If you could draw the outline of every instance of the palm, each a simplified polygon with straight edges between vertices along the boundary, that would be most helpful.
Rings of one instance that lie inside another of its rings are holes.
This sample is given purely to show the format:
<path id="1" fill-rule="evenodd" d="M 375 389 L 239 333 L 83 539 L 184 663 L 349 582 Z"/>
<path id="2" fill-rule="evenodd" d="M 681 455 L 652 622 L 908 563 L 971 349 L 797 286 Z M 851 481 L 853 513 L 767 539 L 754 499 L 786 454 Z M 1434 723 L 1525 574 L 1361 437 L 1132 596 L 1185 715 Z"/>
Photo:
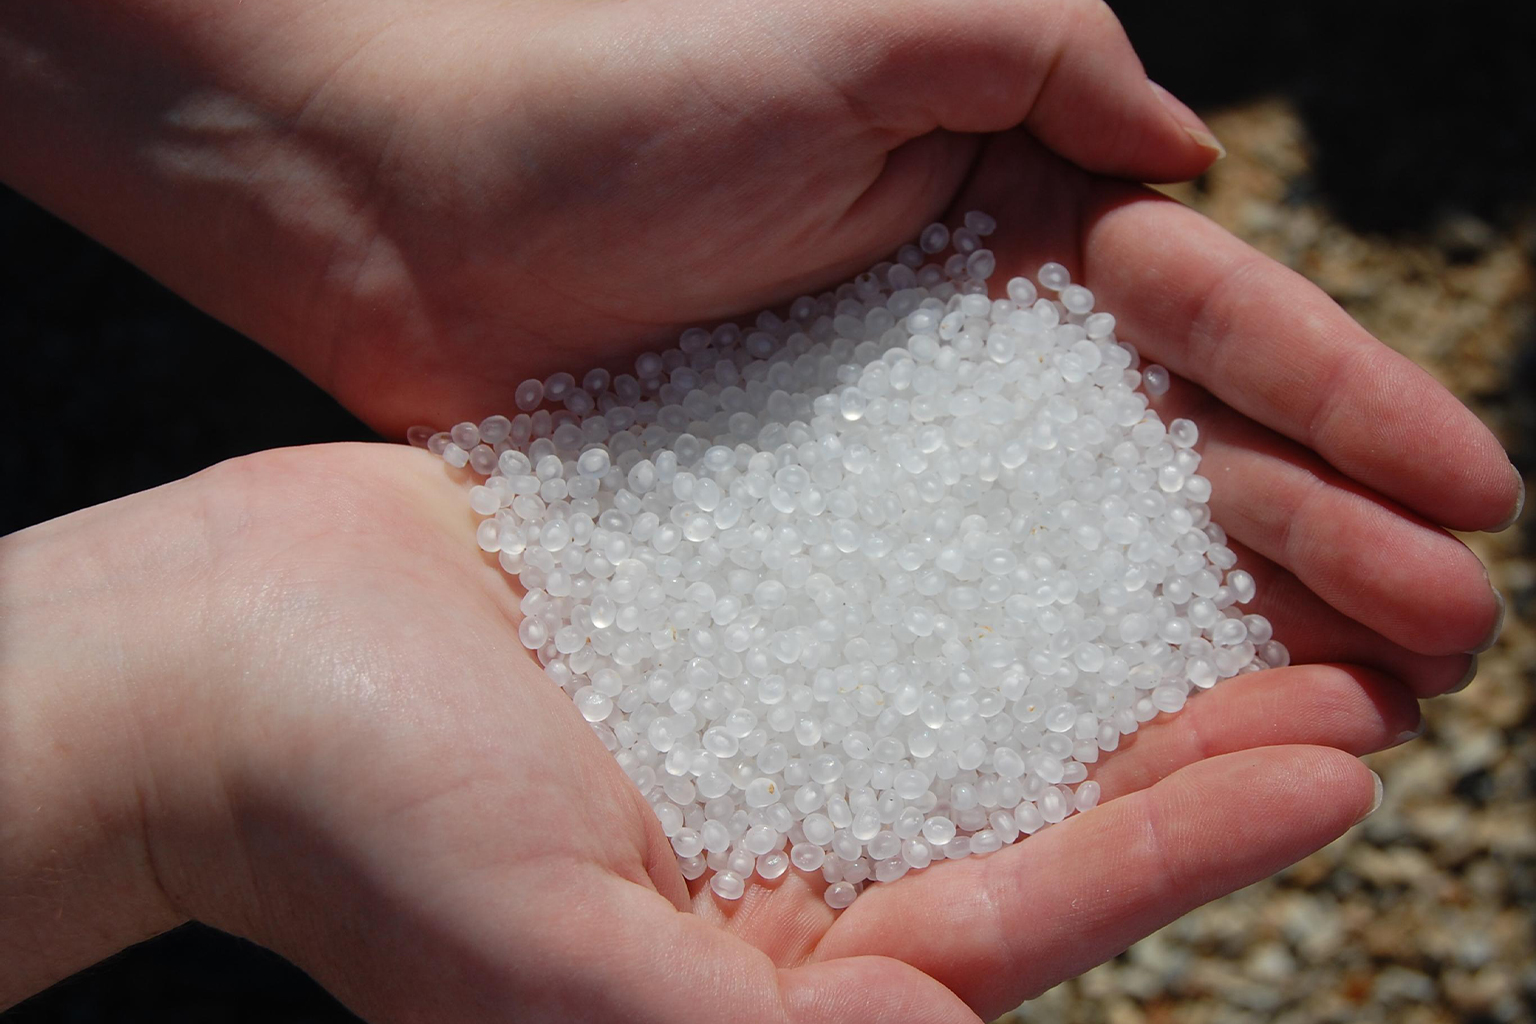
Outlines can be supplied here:
<path id="1" fill-rule="evenodd" d="M 821 880 L 794 873 L 730 906 L 682 880 L 658 822 L 584 723 L 517 643 L 515 598 L 502 573 L 473 547 L 462 482 L 421 452 L 374 446 L 340 446 L 260 456 L 213 475 L 216 517 L 246 524 L 222 585 L 254 650 L 264 651 L 263 686 L 241 691 L 224 753 L 240 865 L 211 860 L 201 870 L 252 880 L 244 911 L 209 910 L 208 917 L 285 951 L 373 1020 L 493 1017 L 515 1003 L 533 1019 L 567 1016 L 579 991 L 583 1015 L 609 1010 L 632 1019 L 759 1017 L 771 1006 L 793 1019 L 968 1019 L 971 1009 L 988 1015 L 1091 965 L 1192 906 L 1275 870 L 1338 834 L 1366 808 L 1370 783 L 1352 756 L 1388 745 L 1418 718 L 1410 690 L 1370 671 L 1314 666 L 1278 670 L 1220 688 L 1171 721 L 1150 725 L 1097 770 L 1108 805 L 988 858 L 945 864 L 871 891 L 838 918 L 820 901 Z M 1368 630 L 1319 602 L 1292 598 L 1270 611 L 1282 635 L 1317 644 L 1319 659 L 1378 660 L 1390 640 L 1360 641 Z M 1428 693 L 1437 661 L 1401 648 L 1400 657 Z"/>

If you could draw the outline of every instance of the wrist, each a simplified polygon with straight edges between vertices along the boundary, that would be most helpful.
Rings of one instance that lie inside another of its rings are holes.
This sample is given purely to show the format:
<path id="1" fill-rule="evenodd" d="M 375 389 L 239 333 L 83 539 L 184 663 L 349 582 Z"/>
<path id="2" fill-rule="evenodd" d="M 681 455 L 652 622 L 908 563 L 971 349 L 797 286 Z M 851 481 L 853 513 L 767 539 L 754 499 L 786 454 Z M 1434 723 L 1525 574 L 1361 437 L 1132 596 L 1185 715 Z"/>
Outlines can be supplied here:
<path id="1" fill-rule="evenodd" d="M 367 14 L 305 13 L 301 5 L 173 0 L 110 0 L 91 4 L 61 3 L 0 12 L 0 129 L 15 144 L 0 148 L 0 180 L 133 262 L 182 296 L 315 376 L 323 376 L 329 354 L 324 326 L 306 319 L 305 299 L 323 283 L 328 266 L 352 258 L 373 233 L 367 202 L 369 153 L 352 154 L 344 121 L 364 116 L 332 98 L 334 70 L 371 29 Z"/>
<path id="2" fill-rule="evenodd" d="M 6 732 L 0 747 L 0 966 L 0 1006 L 10 1004 L 127 946 L 182 923 L 188 916 L 161 882 L 163 847 L 152 837 L 151 820 L 159 813 L 183 816 L 182 766 L 197 756 L 197 727 L 187 719 L 187 692 L 199 636 L 196 576 L 206 553 L 195 510 L 185 506 L 186 484 L 177 484 L 65 516 L 0 540 L 0 700 Z"/>
<path id="3" fill-rule="evenodd" d="M 526 314 L 508 303 L 536 248 L 524 238 L 551 197 L 534 198 L 540 178 L 530 170 L 550 161 L 534 144 L 544 134 L 523 108 L 557 109 L 567 102 L 562 87 L 538 84 L 519 39 L 556 16 L 531 10 L 514 19 L 495 9 L 452 4 L 408 14 L 374 5 L 243 4 L 232 0 L 109 0 L 105 3 L 24 5 L 0 12 L 0 134 L 16 144 L 0 147 L 0 180 L 117 252 L 193 303 L 288 361 L 378 429 L 399 435 L 409 424 L 463 412 L 462 378 L 446 383 L 459 360 L 433 356 L 454 334 L 473 335 L 474 343 L 516 348 Z M 565 231 L 539 240 L 547 249 L 565 243 Z"/>

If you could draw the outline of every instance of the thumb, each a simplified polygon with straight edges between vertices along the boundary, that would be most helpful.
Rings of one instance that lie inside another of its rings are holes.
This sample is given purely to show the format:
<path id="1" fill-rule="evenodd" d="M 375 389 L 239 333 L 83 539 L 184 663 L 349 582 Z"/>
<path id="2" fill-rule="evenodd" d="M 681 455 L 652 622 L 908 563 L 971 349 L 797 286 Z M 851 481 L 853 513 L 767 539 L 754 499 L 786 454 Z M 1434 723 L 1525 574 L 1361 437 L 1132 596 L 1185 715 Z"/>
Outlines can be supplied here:
<path id="1" fill-rule="evenodd" d="M 1142 181 L 1178 181 L 1198 175 L 1225 152 L 1206 126 L 1186 105 L 1150 80 L 1116 16 L 1102 0 L 839 0 L 832 4 L 807 0 L 777 9 L 817 70 L 874 126 L 911 139 L 938 129 L 969 133 L 992 133 L 1023 125 L 1048 147 L 1088 171 Z"/>
<path id="2" fill-rule="evenodd" d="M 858 956 L 803 965 L 780 973 L 780 996 L 790 1022 L 801 1024 L 856 1024 L 898 1021 L 908 1024 L 981 1024 L 980 1019 L 959 997 L 935 979 L 898 960 L 877 956 Z"/>
<path id="3" fill-rule="evenodd" d="M 917 968 L 889 956 L 851 955 L 779 968 L 771 957 L 726 930 L 648 900 L 642 906 L 632 887 L 628 893 L 610 893 L 606 906 L 621 913 L 594 914 L 574 923 L 577 930 L 603 939 L 585 943 L 584 978 L 591 987 L 621 992 L 626 1020 L 676 1023 L 732 1020 L 771 1024 L 982 1024 L 976 1013 L 949 988 Z M 812 917 L 824 917 L 820 907 Z"/>

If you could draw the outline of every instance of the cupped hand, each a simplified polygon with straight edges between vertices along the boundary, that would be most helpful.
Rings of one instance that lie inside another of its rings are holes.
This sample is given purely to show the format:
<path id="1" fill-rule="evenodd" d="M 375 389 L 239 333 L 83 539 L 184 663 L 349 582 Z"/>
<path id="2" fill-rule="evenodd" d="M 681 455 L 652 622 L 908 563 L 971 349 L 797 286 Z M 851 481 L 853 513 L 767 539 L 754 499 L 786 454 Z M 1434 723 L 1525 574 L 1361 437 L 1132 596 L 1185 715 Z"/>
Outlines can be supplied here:
<path id="1" fill-rule="evenodd" d="M 199 305 L 283 355 L 386 434 L 504 411 L 519 380 L 603 361 L 626 369 L 636 355 L 691 324 L 731 318 L 835 283 L 886 257 L 952 204 L 989 133 L 1023 125 L 1049 148 L 1090 171 L 1140 180 L 1178 180 L 1200 173 L 1219 152 L 1196 116 L 1149 81 L 1110 9 L 1099 0 L 774 0 L 649 0 L 576 4 L 557 2 L 403 4 L 132 0 L 133 17 L 66 18 L 54 27 L 46 11 L 19 20 L 19 51 L 52 54 L 56 78 L 80 80 L 14 105 L 15 135 L 36 142 L 0 160 L 16 184 L 117 248 Z M 76 175 L 57 174 L 58 150 L 90 140 Z"/>
<path id="2" fill-rule="evenodd" d="M 890 254 L 949 207 L 973 168 L 986 133 L 1023 125 L 1046 146 L 1089 171 L 1144 180 L 1191 178 L 1215 159 L 1219 148 L 1189 109 L 1150 83 L 1113 14 L 1100 0 L 894 4 L 872 0 L 790 3 L 646 0 L 640 3 L 440 8 L 381 27 L 308 98 L 299 133 L 335 137 L 371 175 L 342 244 L 331 246 L 301 315 L 324 362 L 320 382 L 365 418 L 391 429 L 503 411 L 518 380 L 600 362 L 626 370 L 637 351 L 673 340 L 682 326 L 738 316 L 844 280 Z"/>
<path id="3" fill-rule="evenodd" d="M 140 729 L 151 737 L 144 812 L 150 864 L 177 911 L 253 938 L 287 955 L 371 1022 L 530 1020 L 970 1021 L 991 1016 L 1109 956 L 1200 903 L 1263 877 L 1333 839 L 1372 808 L 1373 779 L 1354 756 L 1392 745 L 1419 723 L 1410 689 L 1369 669 L 1318 665 L 1274 670 L 1226 682 L 1176 716 L 1151 722 L 1096 768 L 1106 803 L 990 856 L 944 863 L 870 890 L 839 916 L 821 901 L 822 878 L 793 871 L 732 905 L 683 880 L 657 819 L 599 739 L 518 642 L 516 596 L 503 572 L 474 546 L 462 478 L 421 451 L 390 446 L 342 445 L 264 453 L 103 509 L 122 537 L 150 529 L 192 539 L 202 568 L 180 603 L 197 607 L 198 657 L 179 671 L 188 682 L 148 699 Z"/>

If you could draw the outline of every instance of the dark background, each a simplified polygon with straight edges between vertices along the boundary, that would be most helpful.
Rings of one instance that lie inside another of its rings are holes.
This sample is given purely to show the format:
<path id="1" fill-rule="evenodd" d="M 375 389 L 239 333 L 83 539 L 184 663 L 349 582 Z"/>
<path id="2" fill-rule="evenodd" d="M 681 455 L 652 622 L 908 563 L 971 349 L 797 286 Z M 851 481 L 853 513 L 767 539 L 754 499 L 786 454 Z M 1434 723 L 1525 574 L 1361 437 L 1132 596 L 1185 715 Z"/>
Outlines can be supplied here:
<path id="1" fill-rule="evenodd" d="M 1295 202 L 1322 203 L 1346 226 L 1362 232 L 1419 238 L 1450 215 L 1469 213 L 1495 231 L 1516 232 L 1536 196 L 1536 19 L 1526 3 L 1446 4 L 1318 2 L 1240 5 L 1226 0 L 1168 0 L 1158 3 L 1114 3 L 1152 76 L 1203 113 L 1271 94 L 1289 97 L 1304 120 L 1312 152 L 1311 173 L 1296 184 Z M 280 361 L 178 299 L 132 267 L 13 193 L 0 189 L 0 335 L 8 346 L 0 388 L 0 422 L 11 441 L 0 447 L 0 534 L 183 476 L 225 458 L 277 446 L 373 436 L 370 431 Z M 0 1022 L 326 1022 L 356 1020 L 280 957 L 196 924 L 122 953 L 1 1015 Z M 1536 465 L 1533 425 L 1514 412 L 1503 418 L 1515 461 L 1528 476 Z M 1509 370 L 1511 396 L 1536 392 L 1536 348 L 1527 337 Z"/>

